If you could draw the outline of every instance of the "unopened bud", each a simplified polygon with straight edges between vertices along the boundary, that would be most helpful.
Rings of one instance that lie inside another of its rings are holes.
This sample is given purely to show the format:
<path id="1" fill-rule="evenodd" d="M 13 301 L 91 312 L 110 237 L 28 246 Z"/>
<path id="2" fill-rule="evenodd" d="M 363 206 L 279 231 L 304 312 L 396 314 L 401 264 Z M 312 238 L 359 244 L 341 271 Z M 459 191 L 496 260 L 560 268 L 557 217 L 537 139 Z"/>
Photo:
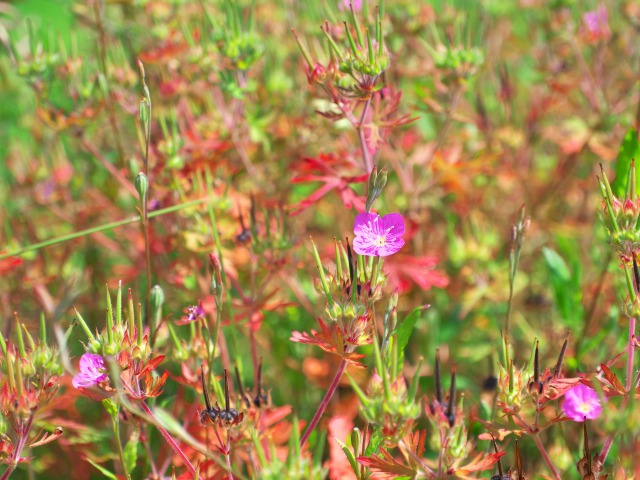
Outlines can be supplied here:
<path id="1" fill-rule="evenodd" d="M 214 294 L 216 298 L 220 298 L 222 294 L 223 285 L 222 278 L 222 267 L 220 262 L 218 258 L 213 254 L 209 254 L 209 261 L 212 273 L 211 284 L 211 289 Z"/>
<path id="2" fill-rule="evenodd" d="M 148 186 L 149 186 L 147 177 L 142 171 L 136 176 L 135 183 L 135 187 L 140 197 L 141 201 L 145 200 L 147 195 L 148 190 Z"/>
<path id="3" fill-rule="evenodd" d="M 362 435 L 360 430 L 357 427 L 352 431 L 351 436 L 351 442 L 353 449 L 353 450 L 357 455 L 359 451 L 360 453 L 360 448 L 362 440 Z"/>
<path id="4" fill-rule="evenodd" d="M 165 298 L 163 290 L 159 285 L 155 285 L 151 292 L 151 300 L 154 308 L 157 312 L 161 308 L 164 302 Z"/>

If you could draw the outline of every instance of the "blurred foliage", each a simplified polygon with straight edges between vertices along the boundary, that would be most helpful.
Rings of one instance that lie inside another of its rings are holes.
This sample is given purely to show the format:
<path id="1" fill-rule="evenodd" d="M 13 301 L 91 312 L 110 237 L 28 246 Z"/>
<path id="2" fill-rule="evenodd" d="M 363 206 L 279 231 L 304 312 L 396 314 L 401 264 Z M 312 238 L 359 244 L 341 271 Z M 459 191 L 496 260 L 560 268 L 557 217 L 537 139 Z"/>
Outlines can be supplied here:
<path id="1" fill-rule="evenodd" d="M 524 203 L 531 223 L 512 290 L 511 337 L 517 365 L 528 363 L 534 338 L 539 339 L 544 366 L 553 366 L 566 333 L 571 334 L 566 364 L 570 373 L 593 371 L 626 348 L 626 325 L 617 308 L 626 289 L 617 261 L 609 253 L 599 214 L 603 209 L 596 179 L 599 162 L 614 178 L 614 194 L 624 193 L 631 158 L 638 158 L 638 85 L 640 14 L 635 1 L 505 0 L 388 1 L 382 10 L 365 0 L 357 24 L 374 32 L 379 11 L 387 63 L 371 92 L 346 87 L 341 77 L 328 89 L 332 55 L 327 34 L 345 51 L 352 47 L 342 21 L 352 21 L 347 2 L 137 0 L 24 0 L 0 3 L 0 166 L 0 252 L 19 252 L 0 261 L 0 310 L 2 333 L 8 338 L 15 310 L 30 329 L 44 311 L 51 333 L 74 322 L 74 304 L 93 329 L 103 320 L 104 284 L 114 289 L 119 282 L 145 297 L 145 244 L 138 221 L 37 248 L 38 243 L 138 216 L 134 178 L 143 168 L 144 135 L 139 112 L 143 92 L 136 60 L 143 62 L 152 99 L 149 208 L 150 213 L 210 196 L 212 201 L 152 217 L 150 241 L 152 282 L 164 288 L 166 322 L 178 320 L 186 307 L 202 302 L 209 316 L 216 310 L 210 287 L 209 252 L 223 259 L 228 300 L 223 327 L 225 350 L 210 368 L 219 374 L 223 361 L 238 365 L 242 379 L 249 380 L 260 356 L 264 365 L 264 383 L 276 405 L 292 404 L 299 418 L 311 418 L 338 364 L 334 357 L 289 340 L 292 330 L 309 330 L 326 305 L 316 290 L 309 236 L 313 236 L 323 259 L 332 258 L 335 238 L 351 237 L 357 206 L 365 204 L 367 172 L 361 154 L 366 147 L 376 165 L 387 168 L 389 181 L 376 207 L 380 212 L 400 211 L 408 222 L 405 249 L 384 263 L 389 272 L 388 293 L 399 290 L 398 310 L 403 318 L 421 304 L 432 305 L 417 322 L 406 351 L 405 377 L 421 374 L 420 390 L 434 392 L 432 361 L 413 371 L 420 357 L 432 359 L 439 346 L 443 364 L 457 363 L 458 388 L 467 391 L 464 403 L 480 410 L 488 408 L 482 380 L 498 374 L 501 334 L 508 308 L 510 229 Z M 52 444 L 31 465 L 37 476 L 51 468 L 68 478 L 103 478 L 91 466 L 73 467 L 73 450 L 90 451 L 93 461 L 113 460 L 113 446 L 99 425 L 105 418 L 93 402 L 74 394 L 69 382 L 63 385 L 72 408 L 70 444 Z M 550 452 L 567 478 L 579 478 L 573 466 L 582 454 L 577 426 L 561 426 L 549 435 Z M 158 403 L 169 411 L 178 398 L 192 410 L 172 413 L 180 420 L 193 422 L 202 401 L 195 391 L 171 380 Z M 332 408 L 354 417 L 351 386 L 344 380 Z M 545 469 L 532 442 L 521 442 L 527 472 Z M 71 358 L 82 354 L 82 332 L 76 327 L 65 345 Z M 632 463 L 632 451 L 614 445 L 608 466 Z M 591 29 L 583 15 L 605 5 L 607 21 Z M 312 72 L 290 31 L 293 27 L 312 59 L 326 70 Z M 601 439 L 616 429 L 613 420 L 592 435 Z M 177 379 L 183 374 L 179 361 L 164 366 Z M 176 326 L 178 338 L 187 343 L 190 326 Z M 160 345 L 171 345 L 168 329 L 160 330 Z M 368 375 L 354 370 L 354 380 L 364 387 Z M 163 439 L 154 432 L 150 441 L 154 449 Z M 194 355 L 189 366 L 193 374 L 200 367 Z M 18 470 L 15 478 L 28 478 L 27 468 Z M 355 49 L 365 53 L 366 38 Z"/>

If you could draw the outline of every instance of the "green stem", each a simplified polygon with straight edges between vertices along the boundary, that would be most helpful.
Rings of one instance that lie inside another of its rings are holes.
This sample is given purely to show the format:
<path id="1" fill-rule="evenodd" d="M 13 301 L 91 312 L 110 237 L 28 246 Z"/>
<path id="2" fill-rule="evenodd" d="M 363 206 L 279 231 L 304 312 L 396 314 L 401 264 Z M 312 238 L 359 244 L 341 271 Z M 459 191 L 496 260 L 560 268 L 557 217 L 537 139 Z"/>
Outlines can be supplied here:
<path id="1" fill-rule="evenodd" d="M 382 357 L 380 350 L 379 341 L 376 323 L 375 318 L 375 312 L 373 312 L 372 315 L 373 343 L 374 354 L 376 366 L 379 375 L 382 379 L 383 383 L 385 398 L 389 402 L 391 399 L 391 395 L 389 381 L 386 371 L 383 367 Z"/>
<path id="2" fill-rule="evenodd" d="M 208 211 L 212 228 L 212 232 L 218 255 L 218 259 L 220 263 L 220 271 L 225 297 L 225 301 L 229 317 L 230 324 L 232 325 L 231 333 L 231 337 L 234 349 L 237 353 L 238 352 L 236 333 L 237 328 L 231 302 L 231 298 L 226 287 L 227 283 L 227 278 L 224 263 L 221 240 L 217 228 L 217 222 L 214 210 L 211 205 L 208 205 Z M 209 168 L 205 171 L 208 196 L 212 196 L 211 186 L 213 181 Z M 236 360 L 239 371 L 242 371 L 242 357 L 238 356 Z M 217 332 L 215 332 L 216 339 L 217 341 Z"/>
<path id="3" fill-rule="evenodd" d="M 8 252 L 0 254 L 0 260 L 14 256 L 18 256 L 28 252 L 38 250 L 42 248 L 54 245 L 92 234 L 110 230 L 125 225 L 135 223 L 140 221 L 140 216 L 125 219 L 65 235 L 30 245 Z M 210 199 L 206 197 L 156 211 L 148 213 L 148 218 L 151 218 L 193 207 L 206 202 Z"/>
<path id="4" fill-rule="evenodd" d="M 124 457 L 124 454 L 120 438 L 120 432 L 118 415 L 117 413 L 112 416 L 112 421 L 113 429 L 119 456 L 120 462 L 123 470 L 123 474 L 125 478 L 129 478 L 129 475 Z"/>

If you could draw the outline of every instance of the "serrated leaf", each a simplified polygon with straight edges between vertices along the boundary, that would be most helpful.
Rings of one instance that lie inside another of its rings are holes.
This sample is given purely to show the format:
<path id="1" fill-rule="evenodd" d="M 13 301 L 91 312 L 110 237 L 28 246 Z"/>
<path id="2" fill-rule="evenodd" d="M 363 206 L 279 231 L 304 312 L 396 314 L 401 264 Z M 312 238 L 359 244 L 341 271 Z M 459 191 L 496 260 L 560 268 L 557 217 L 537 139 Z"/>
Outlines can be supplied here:
<path id="1" fill-rule="evenodd" d="M 87 459 L 87 461 L 102 473 L 106 477 L 114 480 L 118 480 L 118 478 L 110 471 L 106 469 L 100 465 L 89 459 Z"/>
<path id="2" fill-rule="evenodd" d="M 628 174 L 631 162 L 634 159 L 640 162 L 640 142 L 638 138 L 638 133 L 635 129 L 631 128 L 625 136 L 620 147 L 615 167 L 616 175 L 615 179 L 611 184 L 612 191 L 616 196 L 620 197 L 624 196 L 628 187 Z M 640 176 L 636 176 L 639 189 L 640 189 Z"/>
<path id="3" fill-rule="evenodd" d="M 377 454 L 384 441 L 384 436 L 381 430 L 378 429 L 373 432 L 370 437 L 369 442 L 366 448 L 364 457 L 368 457 L 372 455 Z"/>

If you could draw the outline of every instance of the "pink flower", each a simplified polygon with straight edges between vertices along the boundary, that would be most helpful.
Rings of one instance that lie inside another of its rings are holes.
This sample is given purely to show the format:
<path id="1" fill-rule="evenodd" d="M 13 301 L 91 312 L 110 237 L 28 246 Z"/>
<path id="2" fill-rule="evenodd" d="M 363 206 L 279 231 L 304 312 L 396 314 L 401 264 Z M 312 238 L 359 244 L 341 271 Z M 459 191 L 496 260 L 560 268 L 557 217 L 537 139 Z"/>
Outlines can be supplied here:
<path id="1" fill-rule="evenodd" d="M 603 28 L 606 28 L 608 23 L 607 15 L 607 11 L 605 7 L 601 5 L 597 9 L 593 11 L 589 11 L 583 14 L 583 20 L 586 27 L 590 33 L 598 34 Z"/>
<path id="2" fill-rule="evenodd" d="M 608 23 L 608 17 L 606 8 L 604 5 L 600 5 L 596 10 L 587 12 L 583 14 L 583 19 L 584 25 L 583 32 L 589 40 L 596 41 L 606 39 L 610 36 L 610 31 Z"/>
<path id="3" fill-rule="evenodd" d="M 176 322 L 177 325 L 185 325 L 205 318 L 206 313 L 201 300 L 197 305 L 191 306 L 185 309 L 185 314 L 182 319 Z"/>
<path id="4" fill-rule="evenodd" d="M 75 388 L 89 388 L 107 379 L 106 369 L 103 358 L 99 355 L 86 353 L 82 355 L 80 362 L 80 372 L 72 379 L 72 383 Z"/>
<path id="5" fill-rule="evenodd" d="M 341 0 L 338 5 L 339 10 L 344 10 L 349 11 L 352 5 L 354 12 L 356 12 L 362 10 L 362 0 Z"/>
<path id="6" fill-rule="evenodd" d="M 577 422 L 581 422 L 585 419 L 595 419 L 599 417 L 602 411 L 602 407 L 600 399 L 595 390 L 581 383 L 579 383 L 564 394 L 564 401 L 562 405 L 562 410 L 567 417 Z"/>
<path id="7" fill-rule="evenodd" d="M 399 251 L 405 243 L 401 236 L 405 233 L 404 219 L 399 213 L 392 213 L 379 218 L 378 214 L 362 212 L 356 218 L 354 224 L 354 232 L 356 236 L 353 242 L 354 251 L 359 254 L 367 256 L 378 256 L 383 257 L 391 255 Z"/>

